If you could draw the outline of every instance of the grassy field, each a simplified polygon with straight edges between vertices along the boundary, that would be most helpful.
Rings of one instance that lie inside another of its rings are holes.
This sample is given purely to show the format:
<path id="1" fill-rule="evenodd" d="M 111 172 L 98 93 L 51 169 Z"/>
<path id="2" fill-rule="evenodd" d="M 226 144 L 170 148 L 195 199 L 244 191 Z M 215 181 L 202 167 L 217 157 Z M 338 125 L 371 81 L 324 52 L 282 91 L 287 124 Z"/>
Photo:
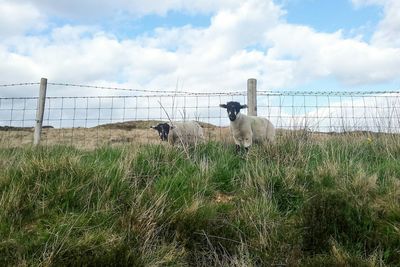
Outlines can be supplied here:
<path id="1" fill-rule="evenodd" d="M 235 154 L 233 145 L 220 142 L 210 142 L 193 147 L 186 151 L 178 147 L 173 148 L 162 144 L 154 144 L 107 146 L 91 150 L 62 146 L 51 146 L 37 149 L 29 148 L 0 148 L 0 265 L 35 266 L 127 265 L 134 266 L 400 266 L 400 138 L 396 136 L 337 135 L 324 138 L 293 134 L 280 136 L 275 144 L 267 148 L 255 147 L 247 154 Z"/>
<path id="2" fill-rule="evenodd" d="M 73 146 L 84 149 L 93 149 L 100 146 L 110 146 L 122 144 L 138 143 L 143 144 L 157 144 L 161 142 L 157 132 L 149 127 L 155 125 L 160 121 L 126 121 L 128 122 L 106 124 L 95 127 L 89 128 L 80 127 L 76 128 L 46 128 L 42 130 L 41 143 L 46 146 L 60 145 L 69 146 Z M 29 127 L 22 128 L 20 127 L 0 127 L 0 148 L 24 147 L 32 145 L 33 139 L 33 128 Z M 228 127 L 219 127 L 205 123 L 201 123 L 206 140 L 220 141 L 234 143 L 230 135 Z"/>

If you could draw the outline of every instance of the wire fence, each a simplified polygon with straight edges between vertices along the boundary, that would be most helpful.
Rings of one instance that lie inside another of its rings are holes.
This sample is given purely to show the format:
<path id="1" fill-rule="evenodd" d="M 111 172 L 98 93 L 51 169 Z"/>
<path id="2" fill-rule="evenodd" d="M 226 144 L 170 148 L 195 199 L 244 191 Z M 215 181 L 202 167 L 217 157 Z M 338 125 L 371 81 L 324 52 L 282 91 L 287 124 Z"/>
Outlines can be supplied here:
<path id="1" fill-rule="evenodd" d="M 43 124 L 42 143 L 49 145 L 66 144 L 89 147 L 112 143 L 139 142 L 158 142 L 158 135 L 149 127 L 159 122 L 187 120 L 197 120 L 205 129 L 207 140 L 224 140 L 229 137 L 229 122 L 225 110 L 220 108 L 218 104 L 235 101 L 247 104 L 247 93 L 238 91 L 225 93 L 199 93 L 180 91 L 147 90 L 59 83 L 48 83 L 48 92 L 57 87 L 68 88 L 72 87 L 108 90 L 130 91 L 133 95 L 93 96 L 72 97 L 60 96 L 47 96 Z M 395 134 L 400 133 L 400 91 L 332 92 L 311 91 L 307 92 L 291 91 L 257 91 L 257 109 L 258 115 L 269 119 L 280 131 L 295 131 L 300 130 L 318 134 L 353 132 L 366 132 Z M 38 97 L 0 97 L 0 146 L 12 147 L 32 144 Z M 4 84 L 0 87 L 11 87 L 32 86 L 37 87 L 39 83 L 20 83 L 18 84 Z"/>

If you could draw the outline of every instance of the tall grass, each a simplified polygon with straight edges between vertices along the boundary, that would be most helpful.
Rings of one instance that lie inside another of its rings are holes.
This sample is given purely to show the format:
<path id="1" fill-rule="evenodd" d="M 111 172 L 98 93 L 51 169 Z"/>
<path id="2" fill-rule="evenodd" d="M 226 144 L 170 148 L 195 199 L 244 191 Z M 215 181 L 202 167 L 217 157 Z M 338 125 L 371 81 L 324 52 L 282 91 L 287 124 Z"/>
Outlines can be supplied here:
<path id="1" fill-rule="evenodd" d="M 86 151 L 68 147 L 0 149 L 0 265 L 68 266 L 85 265 L 177 266 L 269 266 L 273 265 L 300 266 L 398 266 L 400 261 L 400 139 L 395 136 L 379 136 L 372 140 L 364 136 L 334 136 L 327 138 L 285 135 L 278 138 L 277 143 L 268 147 L 253 147 L 248 154 L 236 154 L 233 147 L 219 143 L 206 143 L 190 149 L 185 153 L 180 149 L 162 145 L 148 145 L 100 148 L 93 151 Z"/>

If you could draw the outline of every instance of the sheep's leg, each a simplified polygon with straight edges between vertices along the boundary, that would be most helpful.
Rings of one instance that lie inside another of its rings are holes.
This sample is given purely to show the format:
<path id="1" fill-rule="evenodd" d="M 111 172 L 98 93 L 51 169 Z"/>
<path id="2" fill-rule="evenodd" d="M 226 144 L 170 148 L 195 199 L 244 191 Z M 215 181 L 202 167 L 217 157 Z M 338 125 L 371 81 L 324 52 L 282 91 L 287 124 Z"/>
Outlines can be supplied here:
<path id="1" fill-rule="evenodd" d="M 243 142 L 245 150 L 246 150 L 247 153 L 249 149 L 252 144 L 252 137 L 250 136 L 246 136 L 248 137 L 244 138 Z"/>
<path id="2" fill-rule="evenodd" d="M 261 143 L 261 144 L 263 148 L 267 148 L 270 143 L 270 142 L 267 138 L 265 141 L 264 139 Z"/>
<path id="3" fill-rule="evenodd" d="M 240 151 L 241 146 L 237 144 L 236 143 L 235 149 L 236 147 L 236 153 L 239 153 Z"/>
<path id="4" fill-rule="evenodd" d="M 237 138 L 234 136 L 233 137 L 235 143 L 236 153 L 239 153 L 240 152 L 241 144 L 241 140 Z"/>

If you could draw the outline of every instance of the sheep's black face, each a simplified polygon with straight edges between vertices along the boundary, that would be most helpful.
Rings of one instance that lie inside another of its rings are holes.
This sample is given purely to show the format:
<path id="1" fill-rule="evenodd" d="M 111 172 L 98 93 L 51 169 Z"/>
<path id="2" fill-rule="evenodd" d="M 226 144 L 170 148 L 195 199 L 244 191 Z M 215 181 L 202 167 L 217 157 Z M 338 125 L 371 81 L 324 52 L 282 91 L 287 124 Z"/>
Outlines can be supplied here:
<path id="1" fill-rule="evenodd" d="M 158 125 L 150 127 L 158 131 L 160 138 L 163 141 L 167 141 L 170 129 L 170 125 L 167 123 L 159 123 Z"/>
<path id="2" fill-rule="evenodd" d="M 246 108 L 247 108 L 247 105 L 242 105 L 238 102 L 232 101 L 228 102 L 226 103 L 228 104 L 221 104 L 220 107 L 228 109 L 227 110 L 228 116 L 230 120 L 231 121 L 235 121 L 237 117 L 237 115 L 240 111 L 241 109 Z"/>

